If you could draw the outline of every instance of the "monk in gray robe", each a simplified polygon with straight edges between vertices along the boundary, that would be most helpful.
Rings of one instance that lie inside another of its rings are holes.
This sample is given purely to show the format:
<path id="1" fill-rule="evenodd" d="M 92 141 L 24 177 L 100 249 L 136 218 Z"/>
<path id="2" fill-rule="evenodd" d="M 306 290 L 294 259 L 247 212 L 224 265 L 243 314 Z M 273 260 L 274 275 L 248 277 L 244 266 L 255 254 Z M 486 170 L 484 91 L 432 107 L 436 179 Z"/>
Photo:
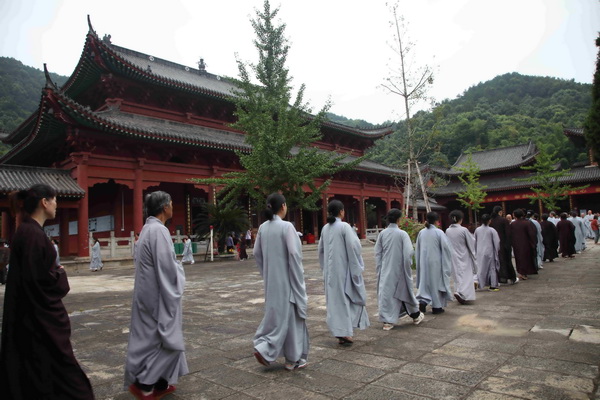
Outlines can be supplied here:
<path id="1" fill-rule="evenodd" d="M 287 213 L 287 205 L 284 195 L 273 193 L 267 199 L 267 207 L 265 211 L 265 221 L 259 228 L 254 247 L 254 256 L 259 270 L 264 280 L 265 302 L 265 310 L 264 317 L 254 337 L 254 356 L 262 365 L 268 365 L 281 356 L 285 357 L 285 369 L 290 370 L 304 368 L 307 364 L 307 357 L 309 349 L 309 337 L 306 323 L 308 299 L 305 286 L 301 243 L 294 227 L 290 222 L 281 220 Z"/>
<path id="2" fill-rule="evenodd" d="M 449 216 L 452 223 L 446 230 L 446 234 L 454 251 L 452 255 L 453 264 L 454 296 L 460 304 L 466 304 L 466 301 L 474 301 L 476 297 L 473 278 L 477 273 L 475 242 L 475 238 L 469 231 L 469 230 L 461 225 L 464 216 L 461 210 L 453 210 Z"/>
<path id="3" fill-rule="evenodd" d="M 499 252 L 500 246 L 500 239 L 497 231 L 489 226 L 491 218 L 487 213 L 482 216 L 482 225 L 477 228 L 475 232 L 477 266 L 478 270 L 478 281 L 481 289 L 488 285 L 490 291 L 498 291 L 498 275 L 500 268 Z"/>
<path id="4" fill-rule="evenodd" d="M 535 213 L 531 210 L 527 212 L 527 219 L 535 226 L 536 230 L 536 263 L 538 269 L 543 269 L 543 259 L 544 249 L 542 231 L 541 225 L 539 222 L 539 214 Z"/>
<path id="5" fill-rule="evenodd" d="M 413 319 L 413 323 L 417 325 L 423 320 L 424 316 L 419 310 L 418 303 L 413 292 L 413 284 L 411 267 L 414 250 L 409 235 L 398 227 L 397 222 L 401 215 L 401 211 L 393 207 L 387 214 L 386 219 L 389 224 L 379 235 L 375 247 L 375 257 L 377 276 L 377 290 L 379 309 L 379 319 L 383 323 L 383 330 L 391 330 L 400 318 L 408 314 Z"/>
<path id="6" fill-rule="evenodd" d="M 190 238 L 185 236 L 184 241 L 184 245 L 181 262 L 184 263 L 194 264 L 195 262 L 193 255 L 192 246 L 192 242 Z"/>
<path id="7" fill-rule="evenodd" d="M 170 194 L 160 191 L 148 194 L 145 199 L 145 213 L 148 217 L 135 247 L 135 278 L 129 341 L 125 371 L 125 386 L 138 399 L 152 399 L 162 397 L 174 391 L 178 378 L 188 373 L 182 327 L 182 299 L 185 282 L 184 268 L 177 260 L 169 230 L 163 224 L 174 215 Z"/>
<path id="8" fill-rule="evenodd" d="M 103 266 L 103 264 L 101 258 L 101 247 L 99 242 L 97 238 L 94 238 L 94 244 L 91 249 L 90 262 L 90 269 L 93 273 L 99 270 L 102 270 Z"/>
<path id="9" fill-rule="evenodd" d="M 571 211 L 571 217 L 567 219 L 572 222 L 575 227 L 575 249 L 578 254 L 585 250 L 586 246 L 585 235 L 585 227 L 582 219 L 577 216 L 577 211 Z"/>
<path id="10" fill-rule="evenodd" d="M 448 300 L 452 300 L 453 296 L 450 286 L 450 278 L 452 270 L 452 250 L 450 242 L 444 232 L 435 226 L 439 219 L 439 215 L 435 212 L 429 212 L 426 217 L 427 221 L 425 225 L 426 227 L 419 232 L 416 245 L 417 286 L 418 290 L 417 294 L 417 298 L 421 312 L 426 312 L 426 305 L 432 305 L 432 314 L 439 314 L 444 312 Z"/>
<path id="11" fill-rule="evenodd" d="M 350 225 L 342 221 L 345 215 L 344 206 L 339 200 L 332 200 L 328 206 L 328 214 L 327 223 L 322 229 L 318 247 L 320 264 L 323 274 L 327 313 L 326 321 L 330 331 L 338 340 L 341 345 L 352 345 L 353 328 L 366 329 L 370 324 L 366 308 L 366 292 L 362 274 L 364 269 L 360 240 Z"/>

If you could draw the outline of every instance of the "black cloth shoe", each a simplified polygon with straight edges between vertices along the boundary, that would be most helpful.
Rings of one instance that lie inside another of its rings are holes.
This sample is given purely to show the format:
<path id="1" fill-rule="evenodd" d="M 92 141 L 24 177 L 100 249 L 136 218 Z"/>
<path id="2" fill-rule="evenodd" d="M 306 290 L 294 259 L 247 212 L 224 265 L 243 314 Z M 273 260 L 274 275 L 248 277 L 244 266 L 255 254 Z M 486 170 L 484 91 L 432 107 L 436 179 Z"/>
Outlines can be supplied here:
<path id="1" fill-rule="evenodd" d="M 419 303 L 419 308 L 420 312 L 421 312 L 425 314 L 426 313 L 426 309 L 427 305 L 424 303 Z"/>
<path id="2" fill-rule="evenodd" d="M 445 312 L 446 311 L 442 308 L 432 308 L 432 313 L 435 314 L 440 314 Z"/>

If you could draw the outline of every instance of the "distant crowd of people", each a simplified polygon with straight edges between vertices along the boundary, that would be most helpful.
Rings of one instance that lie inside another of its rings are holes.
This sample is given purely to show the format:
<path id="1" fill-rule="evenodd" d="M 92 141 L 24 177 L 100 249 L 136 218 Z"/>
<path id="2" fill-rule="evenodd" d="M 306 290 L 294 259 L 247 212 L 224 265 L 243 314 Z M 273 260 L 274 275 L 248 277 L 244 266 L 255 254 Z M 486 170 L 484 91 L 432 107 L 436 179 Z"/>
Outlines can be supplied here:
<path id="1" fill-rule="evenodd" d="M 560 251 L 563 257 L 572 257 L 585 249 L 585 238 L 591 235 L 598 241 L 598 215 L 591 215 L 588 232 L 583 218 L 562 214 L 559 221 L 553 213 L 542 216 L 542 223 L 535 213 L 515 210 L 511 222 L 497 206 L 491 215 L 482 215 L 480 226 L 472 233 L 462 225 L 464 215 L 458 209 L 450 213 L 452 224 L 444 233 L 439 227 L 439 215 L 434 212 L 427 213 L 425 227 L 418 233 L 415 249 L 408 234 L 398 226 L 401 210 L 391 209 L 386 215 L 387 226 L 379 235 L 375 247 L 376 286 L 380 321 L 384 330 L 391 330 L 404 316 L 419 326 L 431 306 L 431 314 L 442 314 L 449 301 L 456 299 L 461 305 L 476 299 L 476 288 L 497 291 L 501 283 L 513 284 L 539 272 L 546 260 L 553 261 Z M 43 224 L 56 215 L 56 190 L 41 183 L 11 196 L 12 209 L 22 215 L 22 221 L 12 239 L 4 302 L 0 356 L 0 383 L 5 397 L 12 399 L 95 399 L 90 382 L 75 358 L 70 339 L 70 321 L 61 299 L 70 291 L 68 281 L 55 247 L 44 233 Z M 134 247 L 135 279 L 125 369 L 125 388 L 138 400 L 155 400 L 174 392 L 179 378 L 188 373 L 182 325 L 182 299 L 185 283 L 184 270 L 175 253 L 170 233 L 164 223 L 174 215 L 169 193 L 157 190 L 144 198 L 145 224 Z M 265 222 L 259 227 L 254 246 L 256 264 L 263 278 L 265 295 L 264 316 L 253 339 L 254 356 L 261 365 L 270 365 L 280 357 L 285 357 L 284 368 L 291 371 L 307 367 L 310 343 L 307 324 L 308 304 L 300 239 L 293 224 L 284 220 L 288 212 L 285 196 L 274 192 L 266 200 Z M 323 274 L 326 308 L 326 323 L 332 335 L 341 346 L 352 346 L 354 330 L 370 327 L 361 243 L 354 228 L 344 221 L 345 211 L 342 201 L 332 199 L 327 206 L 328 217 L 318 244 L 319 261 Z M 183 261 L 190 262 L 191 240 L 185 238 Z M 417 280 L 413 286 L 412 266 L 414 256 Z M 247 237 L 239 241 L 240 246 L 248 244 Z M 513 252 L 517 271 L 511 263 Z"/>

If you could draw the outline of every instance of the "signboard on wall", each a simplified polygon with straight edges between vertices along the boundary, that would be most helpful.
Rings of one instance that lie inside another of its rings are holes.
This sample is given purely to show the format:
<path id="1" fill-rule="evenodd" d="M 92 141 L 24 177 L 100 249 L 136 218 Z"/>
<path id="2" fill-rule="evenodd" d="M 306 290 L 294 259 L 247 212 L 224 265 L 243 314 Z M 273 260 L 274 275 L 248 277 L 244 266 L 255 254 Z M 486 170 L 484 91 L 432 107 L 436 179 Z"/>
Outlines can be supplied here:
<path id="1" fill-rule="evenodd" d="M 96 217 L 88 219 L 88 228 L 89 232 L 108 232 L 114 230 L 114 218 L 111 214 L 107 216 Z M 53 237 L 60 236 L 60 229 L 59 224 L 55 224 L 44 227 L 45 232 L 48 236 Z M 77 221 L 69 221 L 69 235 L 78 235 L 78 226 Z"/>

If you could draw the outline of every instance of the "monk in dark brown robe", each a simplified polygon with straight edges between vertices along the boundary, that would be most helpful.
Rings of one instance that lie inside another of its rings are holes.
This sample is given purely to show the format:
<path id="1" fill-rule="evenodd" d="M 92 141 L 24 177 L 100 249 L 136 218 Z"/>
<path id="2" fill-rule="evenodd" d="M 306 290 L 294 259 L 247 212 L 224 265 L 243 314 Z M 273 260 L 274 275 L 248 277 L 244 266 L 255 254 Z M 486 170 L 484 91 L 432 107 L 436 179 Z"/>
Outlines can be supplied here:
<path id="1" fill-rule="evenodd" d="M 70 291 L 65 270 L 56 263 L 56 251 L 42 228 L 45 219 L 54 219 L 56 208 L 56 192 L 47 185 L 35 185 L 28 191 L 20 191 L 18 197 L 25 202 L 22 222 L 12 238 L 10 260 L 4 302 L 0 356 L 0 391 L 2 399 L 21 400 L 61 400 L 66 399 L 93 400 L 94 396 L 89 380 L 75 359 L 70 340 L 71 331 L 70 320 L 61 299 Z"/>
<path id="2" fill-rule="evenodd" d="M 575 227 L 573 223 L 567 219 L 568 215 L 562 212 L 560 221 L 557 224 L 557 229 L 560 247 L 560 250 L 562 257 L 566 257 L 575 258 L 574 254 L 576 253 L 575 246 L 576 237 L 575 234 Z"/>
<path id="3" fill-rule="evenodd" d="M 543 261 L 553 262 L 554 258 L 558 258 L 558 234 L 556 226 L 549 219 L 548 214 L 542 214 L 542 221 L 540 224 L 542 229 L 542 233 L 544 249 Z"/>
<path id="4" fill-rule="evenodd" d="M 510 223 L 503 215 L 502 207 L 496 205 L 493 210 L 490 226 L 496 230 L 500 239 L 499 253 L 500 267 L 498 277 L 500 283 L 508 283 L 506 282 L 515 283 L 516 281 L 516 274 L 512 262 L 512 253 L 510 231 Z"/>
<path id="5" fill-rule="evenodd" d="M 518 209 L 513 212 L 514 219 L 510 226 L 510 234 L 512 238 L 512 245 L 515 258 L 516 268 L 520 279 L 526 280 L 528 275 L 537 274 L 536 259 L 537 233 L 536 227 L 529 221 L 524 219 L 524 212 Z"/>

